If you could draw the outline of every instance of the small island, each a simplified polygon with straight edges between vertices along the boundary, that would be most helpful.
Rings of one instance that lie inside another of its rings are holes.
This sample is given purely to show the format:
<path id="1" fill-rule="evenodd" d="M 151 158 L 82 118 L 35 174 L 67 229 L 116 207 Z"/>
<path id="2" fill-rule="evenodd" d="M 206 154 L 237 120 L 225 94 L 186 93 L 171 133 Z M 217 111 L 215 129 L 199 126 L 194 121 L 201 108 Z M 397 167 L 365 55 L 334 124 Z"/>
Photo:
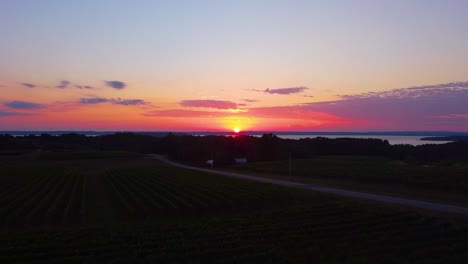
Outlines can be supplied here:
<path id="1" fill-rule="evenodd" d="M 445 136 L 427 137 L 422 138 L 419 140 L 430 141 L 468 141 L 468 135 L 459 135 L 455 136 Z"/>

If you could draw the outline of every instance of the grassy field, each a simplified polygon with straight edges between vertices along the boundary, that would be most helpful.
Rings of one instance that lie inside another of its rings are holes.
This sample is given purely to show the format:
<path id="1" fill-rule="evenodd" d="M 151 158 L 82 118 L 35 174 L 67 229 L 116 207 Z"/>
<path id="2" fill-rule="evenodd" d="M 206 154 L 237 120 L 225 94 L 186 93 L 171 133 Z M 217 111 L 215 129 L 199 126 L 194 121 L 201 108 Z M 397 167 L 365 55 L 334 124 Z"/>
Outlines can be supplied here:
<path id="1" fill-rule="evenodd" d="M 394 263 L 443 263 L 468 261 L 468 223 L 466 219 L 414 211 L 403 208 L 336 197 L 297 189 L 252 182 L 171 167 L 149 159 L 121 158 L 54 160 L 40 160 L 30 157 L 0 159 L 0 263 L 98 263 L 213 262 L 234 263 L 257 262 L 279 262 Z"/>
<path id="2" fill-rule="evenodd" d="M 257 174 L 268 177 L 288 179 L 297 181 L 329 185 L 343 188 L 389 194 L 401 195 L 428 200 L 432 198 L 436 200 L 451 202 L 468 205 L 468 199 L 465 194 L 468 190 L 468 165 L 462 163 L 450 165 L 415 165 L 380 157 L 356 156 L 318 156 L 311 159 L 299 159 L 291 161 L 291 176 L 290 172 L 290 161 L 286 160 L 270 162 L 258 162 L 239 165 L 232 167 L 234 171 Z"/>
<path id="3" fill-rule="evenodd" d="M 117 158 L 134 158 L 143 157 L 143 155 L 139 153 L 128 152 L 122 151 L 95 151 L 91 150 L 87 151 L 70 151 L 42 151 L 38 154 L 38 158 L 44 160 L 73 160 L 94 159 Z"/>

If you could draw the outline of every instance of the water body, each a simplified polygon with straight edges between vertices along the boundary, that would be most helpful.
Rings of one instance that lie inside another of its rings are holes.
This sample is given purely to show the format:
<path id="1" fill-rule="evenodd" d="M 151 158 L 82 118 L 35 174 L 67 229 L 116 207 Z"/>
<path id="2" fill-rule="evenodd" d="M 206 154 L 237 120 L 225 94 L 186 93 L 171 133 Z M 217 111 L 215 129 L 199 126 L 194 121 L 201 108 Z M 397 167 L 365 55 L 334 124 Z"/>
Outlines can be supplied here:
<path id="1" fill-rule="evenodd" d="M 402 144 L 408 144 L 416 146 L 426 144 L 443 144 L 451 142 L 449 141 L 429 141 L 421 140 L 422 136 L 408 136 L 386 135 L 327 135 L 329 134 L 323 135 L 300 135 L 296 134 L 292 135 L 282 134 L 277 136 L 286 139 L 295 139 L 308 138 L 306 137 L 313 138 L 317 137 L 336 138 L 352 138 L 367 139 L 369 138 L 387 140 L 391 145 Z"/>
<path id="2" fill-rule="evenodd" d="M 360 138 L 365 139 L 369 138 L 387 140 L 391 145 L 400 144 L 420 145 L 427 144 L 443 144 L 451 141 L 424 141 L 419 139 L 424 137 L 433 136 L 468 135 L 467 133 L 453 132 L 375 132 L 371 133 L 367 132 L 327 132 L 323 133 L 317 132 L 241 132 L 241 134 L 256 136 L 260 136 L 266 133 L 272 133 L 281 138 L 288 139 L 314 138 L 318 137 L 335 138 Z M 92 137 L 113 134 L 119 131 L 0 131 L 0 134 L 8 134 L 19 137 L 29 135 L 36 135 L 47 134 L 55 136 L 70 133 L 77 133 Z M 176 134 L 188 134 L 202 136 L 210 135 L 229 136 L 237 135 L 232 132 L 179 132 Z M 167 135 L 168 132 L 138 132 L 132 131 L 136 133 L 161 137 Z"/>

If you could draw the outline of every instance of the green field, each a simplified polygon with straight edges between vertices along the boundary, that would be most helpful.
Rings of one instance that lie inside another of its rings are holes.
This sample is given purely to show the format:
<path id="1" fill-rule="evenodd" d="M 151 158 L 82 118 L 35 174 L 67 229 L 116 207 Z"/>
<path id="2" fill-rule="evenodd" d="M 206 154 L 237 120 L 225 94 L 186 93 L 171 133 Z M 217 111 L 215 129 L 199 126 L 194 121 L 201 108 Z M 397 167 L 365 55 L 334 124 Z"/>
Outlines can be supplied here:
<path id="1" fill-rule="evenodd" d="M 468 222 L 463 218 L 419 212 L 409 209 L 325 195 L 303 190 L 258 183 L 171 167 L 150 159 L 132 158 L 112 158 L 77 160 L 40 160 L 29 157 L 0 159 L 0 263 L 92 263 L 115 262 L 119 263 L 192 262 L 200 263 L 213 262 L 234 263 L 257 262 L 281 262 L 392 263 L 443 263 L 468 261 Z"/>
<path id="2" fill-rule="evenodd" d="M 78 151 L 72 151 L 66 150 L 68 151 L 41 151 L 38 155 L 38 159 L 45 160 L 74 160 L 93 159 L 116 158 L 132 158 L 143 157 L 143 154 L 123 151 L 97 151 L 93 150 L 83 151 L 84 150 Z"/>
<path id="3" fill-rule="evenodd" d="M 430 165 L 420 165 L 410 164 L 381 157 L 357 156 L 318 156 L 311 159 L 292 159 L 290 171 L 290 160 L 263 162 L 257 162 L 233 166 L 232 170 L 240 172 L 258 174 L 266 177 L 281 178 L 298 181 L 321 184 L 350 189 L 405 196 L 427 200 L 433 198 L 437 200 L 462 204 L 468 204 L 465 194 L 468 190 L 468 165 L 461 163 L 449 165 L 436 164 Z"/>

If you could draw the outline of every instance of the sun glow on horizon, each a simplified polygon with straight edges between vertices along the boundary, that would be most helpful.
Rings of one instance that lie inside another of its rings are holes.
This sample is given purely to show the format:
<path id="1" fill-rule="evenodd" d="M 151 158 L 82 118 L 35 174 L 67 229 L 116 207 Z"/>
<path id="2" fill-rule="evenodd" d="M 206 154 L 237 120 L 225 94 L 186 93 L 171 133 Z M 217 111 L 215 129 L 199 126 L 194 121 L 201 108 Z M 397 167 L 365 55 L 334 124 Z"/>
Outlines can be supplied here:
<path id="1" fill-rule="evenodd" d="M 239 133 L 241 131 L 239 127 L 236 127 L 232 130 L 236 133 Z"/>

